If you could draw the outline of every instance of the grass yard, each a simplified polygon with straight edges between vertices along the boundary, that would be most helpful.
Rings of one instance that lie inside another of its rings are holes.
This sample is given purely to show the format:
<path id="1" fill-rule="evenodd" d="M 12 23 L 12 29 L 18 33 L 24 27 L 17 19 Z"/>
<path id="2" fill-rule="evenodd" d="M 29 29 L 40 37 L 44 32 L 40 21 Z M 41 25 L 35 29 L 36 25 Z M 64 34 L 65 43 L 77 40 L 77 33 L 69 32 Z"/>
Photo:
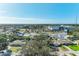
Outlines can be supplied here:
<path id="1" fill-rule="evenodd" d="M 79 46 L 75 45 L 72 45 L 68 46 L 68 47 L 75 51 L 79 51 Z"/>

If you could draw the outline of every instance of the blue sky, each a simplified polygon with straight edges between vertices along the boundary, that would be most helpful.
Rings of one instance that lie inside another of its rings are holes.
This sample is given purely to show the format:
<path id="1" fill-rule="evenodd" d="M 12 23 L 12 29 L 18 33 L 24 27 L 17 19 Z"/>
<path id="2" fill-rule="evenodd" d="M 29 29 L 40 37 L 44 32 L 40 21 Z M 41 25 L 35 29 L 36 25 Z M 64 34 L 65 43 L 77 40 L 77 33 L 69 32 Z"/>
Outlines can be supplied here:
<path id="1" fill-rule="evenodd" d="M 75 20 L 76 18 L 76 14 L 78 19 L 79 17 L 79 4 L 77 3 L 39 3 L 33 4 L 35 3 L 32 4 L 28 3 L 30 4 L 26 3 L 20 4 L 21 3 L 17 4 L 19 3 L 15 4 L 14 3 L 12 4 L 0 4 L 0 21 L 1 25 L 3 23 L 10 23 L 25 24 L 72 24 L 76 22 Z M 79 21 L 78 22 L 79 24 Z"/>

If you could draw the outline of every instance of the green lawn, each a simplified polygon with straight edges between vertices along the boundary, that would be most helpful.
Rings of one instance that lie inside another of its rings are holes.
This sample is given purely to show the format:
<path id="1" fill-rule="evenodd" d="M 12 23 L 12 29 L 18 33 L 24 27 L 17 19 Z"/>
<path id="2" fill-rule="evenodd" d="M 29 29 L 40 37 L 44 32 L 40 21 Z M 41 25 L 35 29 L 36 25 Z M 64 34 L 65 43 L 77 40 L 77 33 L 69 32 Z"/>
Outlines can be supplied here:
<path id="1" fill-rule="evenodd" d="M 75 45 L 72 45 L 68 46 L 68 47 L 75 51 L 79 51 L 79 46 Z"/>

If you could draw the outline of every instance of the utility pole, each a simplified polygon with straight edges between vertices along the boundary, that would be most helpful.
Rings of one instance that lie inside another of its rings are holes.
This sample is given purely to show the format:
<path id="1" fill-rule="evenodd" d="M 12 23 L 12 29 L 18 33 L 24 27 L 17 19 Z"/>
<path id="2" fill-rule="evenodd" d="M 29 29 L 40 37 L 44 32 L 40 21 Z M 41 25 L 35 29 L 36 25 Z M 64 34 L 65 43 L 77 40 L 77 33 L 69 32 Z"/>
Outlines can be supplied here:
<path id="1" fill-rule="evenodd" d="M 76 17 L 76 28 L 77 26 L 77 15 Z"/>
<path id="2" fill-rule="evenodd" d="M 77 14 L 76 16 L 76 20 L 75 27 L 76 31 L 78 28 L 77 27 L 77 23 L 78 19 L 77 18 Z"/>

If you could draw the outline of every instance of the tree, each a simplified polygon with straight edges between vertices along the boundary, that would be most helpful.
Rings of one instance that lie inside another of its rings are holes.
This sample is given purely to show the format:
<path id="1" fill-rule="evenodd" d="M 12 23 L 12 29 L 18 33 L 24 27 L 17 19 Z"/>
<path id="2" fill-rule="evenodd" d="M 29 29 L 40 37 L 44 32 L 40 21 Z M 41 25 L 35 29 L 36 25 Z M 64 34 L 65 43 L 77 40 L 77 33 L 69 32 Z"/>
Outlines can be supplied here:
<path id="1" fill-rule="evenodd" d="M 2 35 L 4 34 L 0 35 L 0 43 L 8 42 L 7 41 L 6 35 Z"/>
<path id="2" fill-rule="evenodd" d="M 6 48 L 7 48 L 8 43 L 7 40 L 6 35 L 2 34 L 0 36 L 0 50 L 2 50 Z"/>
<path id="3" fill-rule="evenodd" d="M 24 45 L 21 53 L 23 55 L 25 55 L 28 56 L 26 55 L 31 56 L 37 56 L 35 55 L 42 56 L 47 56 L 51 54 L 49 53 L 53 50 L 49 47 L 48 48 L 47 40 L 47 36 L 45 35 L 38 35 L 40 36 L 35 36 L 33 39 L 33 40 L 28 41 L 25 46 Z"/>

